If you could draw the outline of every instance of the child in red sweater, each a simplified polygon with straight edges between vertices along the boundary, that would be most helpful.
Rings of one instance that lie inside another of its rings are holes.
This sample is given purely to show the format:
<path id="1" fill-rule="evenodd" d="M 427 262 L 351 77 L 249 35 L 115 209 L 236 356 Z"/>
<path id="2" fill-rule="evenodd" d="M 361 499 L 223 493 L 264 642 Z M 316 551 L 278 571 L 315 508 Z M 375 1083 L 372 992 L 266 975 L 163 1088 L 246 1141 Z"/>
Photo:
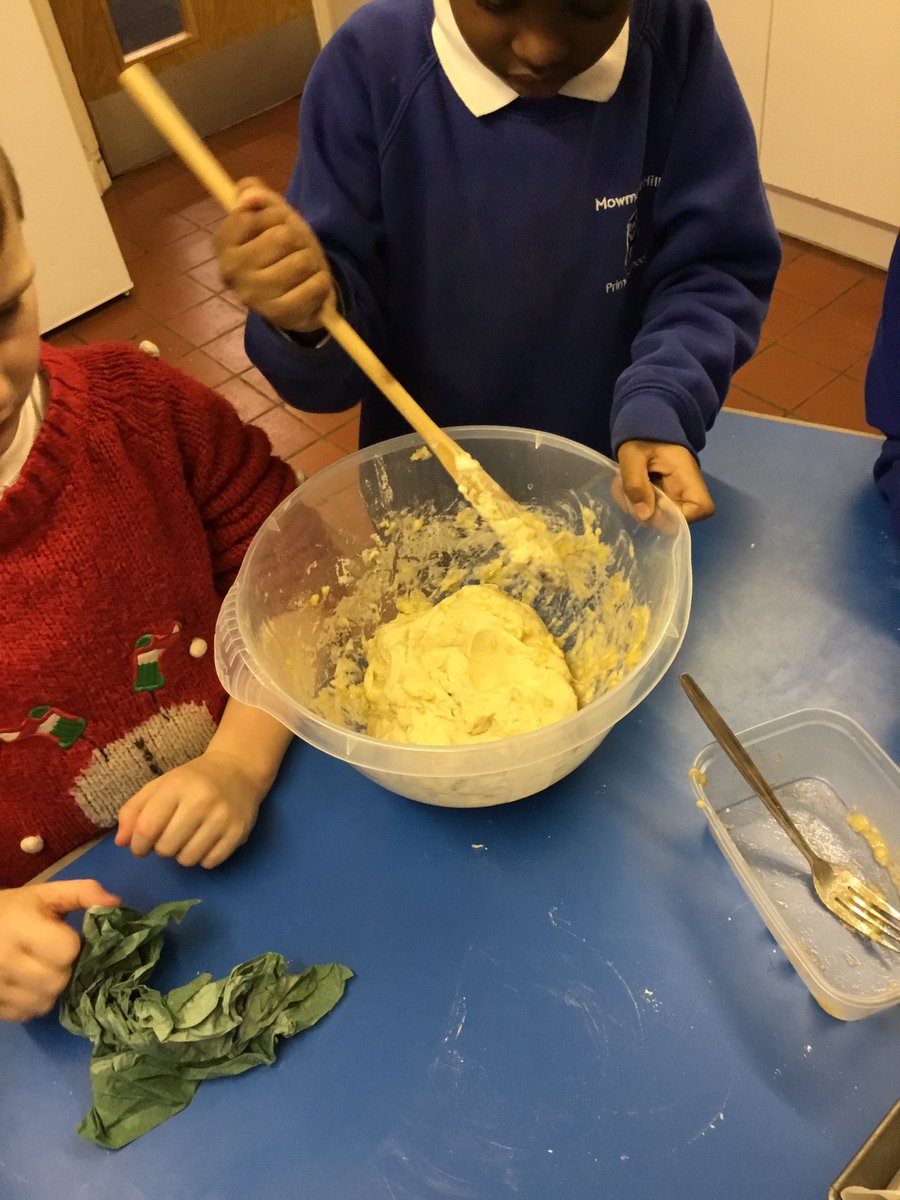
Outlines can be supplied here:
<path id="1" fill-rule="evenodd" d="M 151 851 L 189 865 L 217 866 L 247 838 L 291 736 L 272 717 L 228 699 L 217 678 L 211 651 L 218 608 L 257 527 L 296 484 L 288 465 L 273 457 L 264 432 L 242 424 L 226 400 L 132 347 L 105 345 L 65 352 L 40 343 L 33 266 L 23 241 L 21 198 L 8 162 L 0 149 L 0 611 L 3 615 L 3 679 L 0 694 L 0 999 L 0 1018 L 20 1020 L 48 1010 L 66 983 L 80 940 L 63 915 L 89 905 L 118 902 L 94 880 L 24 885 L 58 859 L 118 822 L 116 842 L 141 857 Z"/>

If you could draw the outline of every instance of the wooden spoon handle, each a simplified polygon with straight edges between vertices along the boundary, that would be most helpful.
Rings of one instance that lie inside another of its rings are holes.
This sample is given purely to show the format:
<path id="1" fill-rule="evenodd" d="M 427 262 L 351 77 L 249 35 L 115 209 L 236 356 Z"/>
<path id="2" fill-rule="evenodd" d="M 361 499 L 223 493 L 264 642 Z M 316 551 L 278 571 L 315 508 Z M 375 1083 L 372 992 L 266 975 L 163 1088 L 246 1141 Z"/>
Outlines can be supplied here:
<path id="1" fill-rule="evenodd" d="M 441 428 L 434 422 L 340 313 L 329 303 L 323 309 L 320 315 L 323 325 L 356 364 L 422 438 L 455 481 L 459 483 L 461 447 Z"/>
<path id="2" fill-rule="evenodd" d="M 119 76 L 120 83 L 157 130 L 215 199 L 229 212 L 239 205 L 239 192 L 234 182 L 145 65 L 138 63 L 125 69 Z"/>
<path id="3" fill-rule="evenodd" d="M 234 182 L 144 64 L 139 63 L 126 68 L 119 77 L 122 86 L 186 165 L 227 212 L 238 207 L 240 194 Z M 321 312 L 322 324 L 363 372 L 420 435 L 451 476 L 459 483 L 459 465 L 462 449 L 427 414 L 332 304 L 328 302 Z"/>

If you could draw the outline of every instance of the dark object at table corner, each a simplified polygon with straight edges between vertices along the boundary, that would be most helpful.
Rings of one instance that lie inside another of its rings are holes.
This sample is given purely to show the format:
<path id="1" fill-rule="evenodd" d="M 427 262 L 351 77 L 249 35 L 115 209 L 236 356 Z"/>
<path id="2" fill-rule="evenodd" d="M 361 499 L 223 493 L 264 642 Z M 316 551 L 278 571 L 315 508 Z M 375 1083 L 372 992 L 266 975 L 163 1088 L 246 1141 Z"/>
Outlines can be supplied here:
<path id="1" fill-rule="evenodd" d="M 841 1192 L 845 1187 L 856 1186 L 872 1188 L 885 1188 L 900 1169 L 900 1100 L 898 1100 L 830 1187 L 827 1200 L 841 1200 Z"/>

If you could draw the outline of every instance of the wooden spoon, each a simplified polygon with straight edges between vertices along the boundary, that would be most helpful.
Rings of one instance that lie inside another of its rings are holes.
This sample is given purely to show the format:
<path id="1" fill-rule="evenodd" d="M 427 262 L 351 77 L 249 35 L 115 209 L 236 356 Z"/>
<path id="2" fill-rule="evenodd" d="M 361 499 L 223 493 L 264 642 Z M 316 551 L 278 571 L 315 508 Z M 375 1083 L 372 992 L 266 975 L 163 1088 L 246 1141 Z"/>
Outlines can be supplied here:
<path id="1" fill-rule="evenodd" d="M 539 519 L 516 502 L 468 453 L 431 419 L 330 301 L 320 312 L 322 325 L 422 438 L 453 479 L 463 495 L 493 528 L 519 561 L 539 559 L 540 571 L 562 574 L 562 567 L 547 538 L 540 537 Z M 239 208 L 240 194 L 234 182 L 143 63 L 128 66 L 119 76 L 119 81 L 145 115 L 192 172 L 227 212 Z"/>

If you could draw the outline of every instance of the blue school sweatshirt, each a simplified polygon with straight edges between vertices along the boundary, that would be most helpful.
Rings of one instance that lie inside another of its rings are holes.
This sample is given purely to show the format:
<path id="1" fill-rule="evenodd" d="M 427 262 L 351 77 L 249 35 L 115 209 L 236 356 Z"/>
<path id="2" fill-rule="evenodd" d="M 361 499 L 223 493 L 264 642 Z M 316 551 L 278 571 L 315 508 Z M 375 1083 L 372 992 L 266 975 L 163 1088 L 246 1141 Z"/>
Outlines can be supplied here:
<path id="1" fill-rule="evenodd" d="M 519 98 L 492 114 L 476 118 L 458 97 L 439 63 L 432 40 L 433 0 L 371 0 L 337 31 L 314 64 L 301 104 L 299 157 L 286 195 L 315 229 L 332 263 L 350 322 L 439 425 L 504 424 L 558 432 L 607 454 L 634 438 L 677 443 L 699 451 L 728 390 L 732 374 L 754 351 L 780 261 L 780 247 L 761 183 L 754 132 L 705 0 L 635 0 L 624 75 L 609 101 Z M 249 356 L 288 403 L 310 411 L 336 411 L 362 401 L 361 445 L 409 431 L 405 423 L 332 340 L 316 349 L 302 346 L 251 314 L 245 339 Z"/>
<path id="2" fill-rule="evenodd" d="M 867 372 L 865 386 L 866 412 L 868 422 L 885 433 L 886 438 L 874 469 L 876 485 L 888 503 L 892 527 L 896 536 L 900 539 L 900 236 L 898 236 L 889 266 L 882 312 Z"/>

